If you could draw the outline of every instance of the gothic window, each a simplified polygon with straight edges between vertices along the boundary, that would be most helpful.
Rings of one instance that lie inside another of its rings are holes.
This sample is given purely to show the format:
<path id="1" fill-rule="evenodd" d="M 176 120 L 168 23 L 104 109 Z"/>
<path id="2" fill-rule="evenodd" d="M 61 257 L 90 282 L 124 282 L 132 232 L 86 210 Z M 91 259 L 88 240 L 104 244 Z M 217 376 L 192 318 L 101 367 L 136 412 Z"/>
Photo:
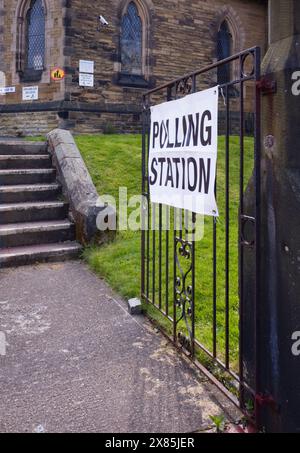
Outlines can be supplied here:
<path id="1" fill-rule="evenodd" d="M 16 48 L 16 70 L 19 76 L 21 82 L 37 82 L 41 80 L 46 66 L 46 30 L 50 27 L 47 21 L 46 0 L 19 0 L 17 10 Z"/>
<path id="2" fill-rule="evenodd" d="M 45 49 L 45 13 L 44 9 L 43 0 L 31 0 L 31 4 L 26 16 L 26 54 L 25 69 L 37 71 L 41 71 L 44 69 Z"/>
<path id="3" fill-rule="evenodd" d="M 217 43 L 217 56 L 218 60 L 222 60 L 232 55 L 233 49 L 233 40 L 231 32 L 228 24 L 226 20 L 222 22 L 222 23 L 218 32 Z M 228 65 L 223 65 L 218 68 L 218 84 L 224 84 L 230 81 L 230 64 L 226 64 Z"/>
<path id="4" fill-rule="evenodd" d="M 121 25 L 121 35 L 120 39 L 121 55 L 121 71 L 123 74 L 142 75 L 143 71 L 143 23 L 136 5 L 134 2 L 130 2 L 126 11 L 122 18 Z"/>

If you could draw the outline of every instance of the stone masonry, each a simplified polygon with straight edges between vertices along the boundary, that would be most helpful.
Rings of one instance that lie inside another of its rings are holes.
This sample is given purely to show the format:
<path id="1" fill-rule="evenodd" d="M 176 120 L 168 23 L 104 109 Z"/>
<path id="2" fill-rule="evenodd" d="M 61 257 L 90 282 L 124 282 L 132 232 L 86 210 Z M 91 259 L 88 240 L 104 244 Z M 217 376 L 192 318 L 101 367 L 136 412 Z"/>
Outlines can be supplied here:
<path id="1" fill-rule="evenodd" d="M 0 86 L 16 86 L 16 92 L 0 96 L 0 135 L 17 135 L 22 133 L 31 135 L 44 134 L 55 127 L 70 129 L 77 133 L 110 132 L 136 132 L 140 124 L 141 96 L 145 90 L 216 61 L 217 33 L 224 18 L 228 21 L 233 38 L 233 53 L 259 44 L 264 54 L 266 47 L 267 2 L 263 0 L 217 0 L 209 2 L 205 0 L 167 0 L 163 2 L 156 0 L 135 0 L 142 17 L 144 30 L 143 47 L 143 70 L 144 86 L 140 87 L 121 81 L 120 31 L 122 14 L 129 4 L 129 0 L 95 0 L 92 5 L 81 0 L 44 0 L 46 15 L 46 41 L 44 69 L 40 80 L 36 82 L 23 82 L 17 70 L 20 15 L 29 0 L 0 0 Z M 93 88 L 79 88 L 79 59 L 95 61 L 95 82 Z M 39 85 L 39 99 L 35 101 L 22 101 L 22 87 Z M 55 66 L 66 70 L 66 78 L 58 82 L 51 81 L 50 72 Z M 101 13 L 109 23 L 109 27 L 99 27 L 98 17 Z M 247 109 L 251 112 L 251 95 L 246 92 Z M 40 110 L 34 116 L 30 112 Z"/>

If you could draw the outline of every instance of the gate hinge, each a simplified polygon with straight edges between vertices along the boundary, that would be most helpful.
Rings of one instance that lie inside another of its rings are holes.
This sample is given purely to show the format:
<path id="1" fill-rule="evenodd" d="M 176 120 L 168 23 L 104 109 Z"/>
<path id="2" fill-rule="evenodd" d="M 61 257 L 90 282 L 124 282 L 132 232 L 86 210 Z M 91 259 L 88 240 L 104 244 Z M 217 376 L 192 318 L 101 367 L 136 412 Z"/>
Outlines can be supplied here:
<path id="1" fill-rule="evenodd" d="M 266 77 L 262 77 L 260 81 L 257 82 L 257 86 L 259 90 L 260 89 L 262 94 L 264 95 L 275 94 L 277 91 L 277 84 L 276 80 L 269 78 L 271 77 L 264 76 Z"/>
<path id="2" fill-rule="evenodd" d="M 273 396 L 266 394 L 257 394 L 255 398 L 258 405 L 264 407 L 264 406 L 268 406 L 272 409 L 277 412 L 280 412 L 280 407 L 278 403 L 275 400 Z"/>

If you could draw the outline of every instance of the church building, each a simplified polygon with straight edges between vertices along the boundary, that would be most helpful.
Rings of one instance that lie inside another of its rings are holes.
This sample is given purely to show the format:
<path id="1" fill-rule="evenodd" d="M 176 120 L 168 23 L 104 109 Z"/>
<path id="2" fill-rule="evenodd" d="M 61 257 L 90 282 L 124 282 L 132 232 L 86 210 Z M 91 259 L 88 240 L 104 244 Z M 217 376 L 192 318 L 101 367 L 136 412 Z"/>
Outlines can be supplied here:
<path id="1" fill-rule="evenodd" d="M 247 48 L 258 45 L 264 54 L 267 44 L 267 0 L 95 0 L 91 2 L 80 0 L 0 0 L 0 136 L 43 135 L 57 127 L 68 129 L 76 133 L 115 132 L 131 132 L 139 130 L 142 99 L 142 94 L 147 90 Z M 218 74 L 224 78 L 227 74 Z"/>

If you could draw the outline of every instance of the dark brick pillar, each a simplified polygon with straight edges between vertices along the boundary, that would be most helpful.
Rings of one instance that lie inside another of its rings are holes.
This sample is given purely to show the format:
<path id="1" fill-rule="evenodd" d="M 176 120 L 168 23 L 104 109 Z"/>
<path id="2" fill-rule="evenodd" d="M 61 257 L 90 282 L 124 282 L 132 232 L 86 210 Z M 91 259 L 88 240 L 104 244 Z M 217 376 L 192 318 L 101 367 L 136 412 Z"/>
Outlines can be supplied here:
<path id="1" fill-rule="evenodd" d="M 259 328 L 258 337 L 259 352 L 258 359 L 258 383 L 257 414 L 260 427 L 265 427 L 267 432 L 300 432 L 300 356 L 296 356 L 297 348 L 292 352 L 293 341 L 291 336 L 300 330 L 300 96 L 295 85 L 296 72 L 300 70 L 300 0 L 269 0 L 269 50 L 263 62 L 262 75 L 277 82 L 277 93 L 262 95 L 262 187 L 261 286 L 260 303 L 258 309 Z"/>

